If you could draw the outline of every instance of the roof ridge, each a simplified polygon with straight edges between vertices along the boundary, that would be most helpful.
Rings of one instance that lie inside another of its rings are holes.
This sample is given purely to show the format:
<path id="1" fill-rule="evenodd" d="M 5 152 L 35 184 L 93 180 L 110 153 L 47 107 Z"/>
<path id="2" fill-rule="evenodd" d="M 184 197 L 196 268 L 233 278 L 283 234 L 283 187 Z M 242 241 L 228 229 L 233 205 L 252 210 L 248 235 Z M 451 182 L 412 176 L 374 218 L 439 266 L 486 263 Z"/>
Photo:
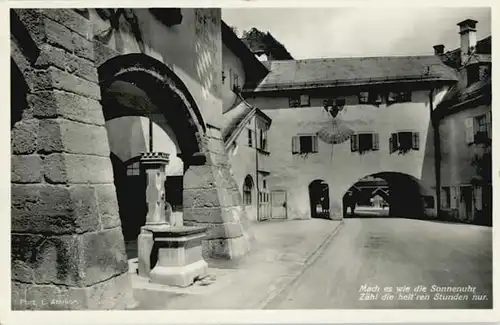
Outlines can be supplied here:
<path id="1" fill-rule="evenodd" d="M 279 63 L 284 62 L 296 62 L 317 61 L 340 60 L 354 60 L 359 59 L 357 60 L 370 59 L 384 59 L 413 58 L 417 59 L 424 58 L 435 57 L 435 55 L 430 54 L 428 55 L 404 55 L 382 56 L 366 56 L 340 57 L 310 58 L 306 59 L 284 60 L 270 60 L 266 62 L 275 62 Z"/>

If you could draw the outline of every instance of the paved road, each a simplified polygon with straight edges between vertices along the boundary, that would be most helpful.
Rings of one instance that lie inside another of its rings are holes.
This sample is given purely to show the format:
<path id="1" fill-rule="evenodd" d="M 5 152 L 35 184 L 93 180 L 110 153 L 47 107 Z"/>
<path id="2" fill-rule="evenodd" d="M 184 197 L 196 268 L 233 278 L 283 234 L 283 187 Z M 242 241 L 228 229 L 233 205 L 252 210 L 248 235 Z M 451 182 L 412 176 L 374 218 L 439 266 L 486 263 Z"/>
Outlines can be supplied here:
<path id="1" fill-rule="evenodd" d="M 307 309 L 340 308 L 345 309 L 358 308 L 362 309 L 381 308 L 492 308 L 492 233 L 491 228 L 467 225 L 405 219 L 381 218 L 369 218 L 367 219 L 346 219 L 343 227 L 327 248 L 309 268 L 268 305 L 266 309 Z M 467 292 L 459 293 L 430 291 L 433 285 L 441 287 L 466 287 L 459 290 L 472 290 L 467 286 L 475 287 L 475 291 L 480 299 L 486 295 L 488 300 L 473 300 L 473 293 Z M 394 300 L 381 300 L 385 293 L 385 287 L 393 287 L 392 295 Z M 415 293 L 414 287 L 427 288 L 427 292 Z M 456 298 L 466 296 L 469 300 L 442 300 L 446 298 Z M 402 291 L 409 290 L 403 294 L 397 293 L 397 287 L 405 287 Z M 360 300 L 374 297 L 374 300 Z"/>

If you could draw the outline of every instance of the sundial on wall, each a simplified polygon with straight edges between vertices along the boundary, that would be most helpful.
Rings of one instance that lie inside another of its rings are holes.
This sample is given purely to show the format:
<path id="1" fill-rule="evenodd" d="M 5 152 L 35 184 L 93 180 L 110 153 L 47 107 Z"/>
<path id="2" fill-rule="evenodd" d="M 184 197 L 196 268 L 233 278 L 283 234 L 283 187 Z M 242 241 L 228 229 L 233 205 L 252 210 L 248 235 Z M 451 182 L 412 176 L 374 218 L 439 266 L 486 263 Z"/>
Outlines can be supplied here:
<path id="1" fill-rule="evenodd" d="M 342 101 L 336 100 L 334 104 L 334 101 L 330 99 L 324 101 L 324 109 L 329 112 L 332 118 L 328 123 L 317 132 L 319 139 L 326 143 L 332 144 L 333 145 L 342 143 L 350 139 L 350 136 L 354 133 L 352 129 L 340 118 L 342 115 L 343 107 L 345 104 L 345 100 Z"/>

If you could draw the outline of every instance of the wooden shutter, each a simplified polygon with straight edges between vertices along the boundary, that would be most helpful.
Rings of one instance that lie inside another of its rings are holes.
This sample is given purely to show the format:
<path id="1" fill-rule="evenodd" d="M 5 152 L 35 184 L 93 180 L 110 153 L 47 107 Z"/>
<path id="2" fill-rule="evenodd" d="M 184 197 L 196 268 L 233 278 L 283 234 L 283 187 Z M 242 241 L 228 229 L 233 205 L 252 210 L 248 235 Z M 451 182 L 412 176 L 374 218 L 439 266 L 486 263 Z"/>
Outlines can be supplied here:
<path id="1" fill-rule="evenodd" d="M 299 137 L 297 136 L 293 136 L 292 139 L 292 154 L 298 153 L 299 151 L 299 146 L 300 142 L 299 141 Z"/>
<path id="2" fill-rule="evenodd" d="M 413 132 L 412 135 L 412 149 L 417 150 L 419 150 L 420 139 L 419 138 L 419 133 L 417 132 Z"/>
<path id="3" fill-rule="evenodd" d="M 390 152 L 391 154 L 397 150 L 397 142 L 398 138 L 397 137 L 397 133 L 392 133 L 390 138 L 389 140 L 389 144 Z"/>
<path id="4" fill-rule="evenodd" d="M 376 151 L 379 150 L 379 134 L 377 133 L 373 133 L 372 136 L 372 149 Z"/>
<path id="5" fill-rule="evenodd" d="M 492 118 L 491 113 L 490 111 L 486 113 L 486 122 L 488 138 L 491 139 L 492 139 Z"/>
<path id="6" fill-rule="evenodd" d="M 482 211 L 482 187 L 479 186 L 474 188 L 475 191 L 474 192 L 475 206 L 476 210 Z"/>
<path id="7" fill-rule="evenodd" d="M 351 152 L 353 152 L 358 151 L 359 147 L 358 140 L 358 136 L 357 134 L 353 134 L 352 136 L 351 134 Z"/>
<path id="8" fill-rule="evenodd" d="M 470 144 L 474 142 L 474 119 L 472 118 L 466 118 L 465 121 L 466 140 L 466 144 Z"/>
<path id="9" fill-rule="evenodd" d="M 312 138 L 312 151 L 313 153 L 317 153 L 318 151 L 318 137 L 315 135 L 313 135 Z"/>
<path id="10" fill-rule="evenodd" d="M 310 106 L 310 99 L 309 95 L 300 95 L 300 106 Z"/>

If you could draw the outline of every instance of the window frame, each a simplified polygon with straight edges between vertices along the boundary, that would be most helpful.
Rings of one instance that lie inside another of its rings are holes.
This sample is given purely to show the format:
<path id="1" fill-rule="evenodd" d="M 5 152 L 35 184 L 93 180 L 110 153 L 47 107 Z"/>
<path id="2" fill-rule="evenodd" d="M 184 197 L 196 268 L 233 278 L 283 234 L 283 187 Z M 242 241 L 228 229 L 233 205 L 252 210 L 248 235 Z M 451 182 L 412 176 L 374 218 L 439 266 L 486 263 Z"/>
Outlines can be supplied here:
<path id="1" fill-rule="evenodd" d="M 397 151 L 411 151 L 409 150 L 419 151 L 421 146 L 420 145 L 421 140 L 420 137 L 420 133 L 419 131 L 411 130 L 398 130 L 395 132 L 391 133 L 391 135 L 389 139 L 389 150 L 390 154 L 391 154 Z M 401 147 L 400 136 L 401 133 L 410 133 L 411 139 L 411 144 L 409 148 L 403 148 Z M 394 143 L 394 138 L 396 141 L 397 146 Z M 396 136 L 395 138 L 393 137 Z"/>
<path id="2" fill-rule="evenodd" d="M 357 152 L 360 154 L 370 151 L 379 151 L 380 149 L 380 137 L 379 133 L 374 131 L 371 132 L 365 131 L 361 132 L 357 132 L 351 135 L 350 139 L 351 145 L 351 152 Z M 371 144 L 370 148 L 365 150 L 361 150 L 360 141 L 360 135 L 370 135 L 371 140 Z"/>
<path id="3" fill-rule="evenodd" d="M 317 153 L 319 152 L 318 143 L 318 139 L 319 139 L 317 134 L 298 134 L 292 137 L 292 154 L 312 154 Z M 311 138 L 311 151 L 309 152 L 305 152 L 302 147 L 300 138 Z"/>
<path id="4" fill-rule="evenodd" d="M 253 130 L 252 130 L 249 128 L 247 128 L 247 146 L 251 148 L 253 148 Z"/>
<path id="5" fill-rule="evenodd" d="M 247 175 L 244 180 L 243 185 L 242 191 L 243 203 L 245 206 L 252 205 L 253 187 L 254 189 L 253 178 L 249 175 Z"/>

